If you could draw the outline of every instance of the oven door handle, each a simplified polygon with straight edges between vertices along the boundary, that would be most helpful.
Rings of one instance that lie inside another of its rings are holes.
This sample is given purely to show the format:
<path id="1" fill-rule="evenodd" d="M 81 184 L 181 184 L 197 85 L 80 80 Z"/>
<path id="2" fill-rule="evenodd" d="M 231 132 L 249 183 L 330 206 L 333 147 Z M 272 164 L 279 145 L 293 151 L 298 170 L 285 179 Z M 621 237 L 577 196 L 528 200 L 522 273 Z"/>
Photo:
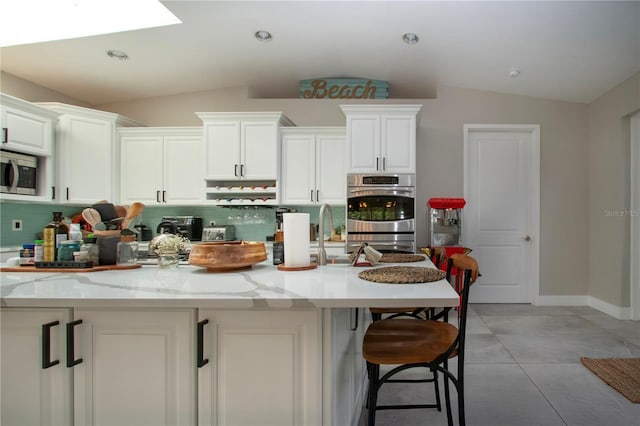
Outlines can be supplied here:
<path id="1" fill-rule="evenodd" d="M 348 191 L 350 195 L 357 196 L 384 196 L 401 195 L 405 195 L 409 197 L 414 197 L 415 191 L 411 189 L 392 189 L 386 190 L 374 189 L 368 190 L 356 189 L 352 189 Z"/>

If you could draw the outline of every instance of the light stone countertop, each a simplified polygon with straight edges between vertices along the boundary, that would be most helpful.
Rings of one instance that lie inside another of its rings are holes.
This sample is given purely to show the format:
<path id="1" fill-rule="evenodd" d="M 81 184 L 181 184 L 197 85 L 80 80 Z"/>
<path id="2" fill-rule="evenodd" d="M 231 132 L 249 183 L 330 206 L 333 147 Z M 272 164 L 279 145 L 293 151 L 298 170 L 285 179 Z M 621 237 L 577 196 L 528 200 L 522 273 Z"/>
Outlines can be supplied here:
<path id="1" fill-rule="evenodd" d="M 168 270 L 149 265 L 138 269 L 75 273 L 63 272 L 0 272 L 0 306 L 5 307 L 154 307 L 177 308 L 191 307 L 240 309 L 263 308 L 317 308 L 439 306 L 456 306 L 459 297 L 445 280 L 430 283 L 412 284 L 380 284 L 361 279 L 356 275 L 365 268 L 343 264 L 322 266 L 312 270 L 302 271 L 281 271 L 268 260 L 250 268 L 233 272 L 209 272 L 204 268 L 188 265 L 181 265 L 177 268 Z M 409 265 L 432 267 L 431 261 L 426 260 Z"/>

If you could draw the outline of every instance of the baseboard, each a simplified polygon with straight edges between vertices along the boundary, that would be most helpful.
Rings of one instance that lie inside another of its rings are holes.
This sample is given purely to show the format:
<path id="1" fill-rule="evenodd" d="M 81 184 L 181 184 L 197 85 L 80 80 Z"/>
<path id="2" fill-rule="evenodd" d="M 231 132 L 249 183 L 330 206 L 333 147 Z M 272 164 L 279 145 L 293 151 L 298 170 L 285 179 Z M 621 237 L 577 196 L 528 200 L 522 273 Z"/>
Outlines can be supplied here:
<path id="1" fill-rule="evenodd" d="M 534 304 L 538 306 L 589 306 L 617 319 L 622 320 L 628 320 L 632 318 L 630 307 L 620 307 L 601 300 L 592 296 L 587 296 L 575 295 L 573 296 L 538 296 L 536 299 Z"/>
<path id="2" fill-rule="evenodd" d="M 615 318 L 621 320 L 628 320 L 632 319 L 632 313 L 630 307 L 622 307 L 608 303 L 597 298 L 589 295 L 589 306 Z"/>
<path id="3" fill-rule="evenodd" d="M 540 296 L 536 297 L 534 304 L 538 306 L 585 306 L 589 305 L 589 296 L 574 295 L 572 296 Z"/>

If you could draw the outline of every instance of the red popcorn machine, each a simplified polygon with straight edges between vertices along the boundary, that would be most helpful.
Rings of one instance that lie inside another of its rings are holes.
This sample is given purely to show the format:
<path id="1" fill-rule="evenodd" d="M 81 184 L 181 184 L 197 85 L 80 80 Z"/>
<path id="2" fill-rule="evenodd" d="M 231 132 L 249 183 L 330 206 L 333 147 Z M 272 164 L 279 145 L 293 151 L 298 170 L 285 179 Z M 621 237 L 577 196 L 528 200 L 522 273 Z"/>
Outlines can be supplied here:
<path id="1" fill-rule="evenodd" d="M 427 201 L 430 208 L 430 226 L 431 238 L 430 243 L 432 247 L 441 246 L 458 246 L 461 244 L 462 228 L 462 210 L 466 203 L 463 198 L 432 198 Z"/>

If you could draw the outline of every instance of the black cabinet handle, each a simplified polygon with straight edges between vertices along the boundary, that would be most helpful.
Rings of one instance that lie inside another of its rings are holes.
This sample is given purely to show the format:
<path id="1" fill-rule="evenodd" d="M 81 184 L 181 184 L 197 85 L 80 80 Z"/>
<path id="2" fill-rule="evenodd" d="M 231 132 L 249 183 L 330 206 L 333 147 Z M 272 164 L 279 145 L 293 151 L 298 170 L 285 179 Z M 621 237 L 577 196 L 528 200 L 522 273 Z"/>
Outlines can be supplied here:
<path id="1" fill-rule="evenodd" d="M 56 196 L 55 186 L 53 186 L 51 187 L 52 191 L 52 195 L 51 199 L 54 200 L 55 200 Z"/>
<path id="2" fill-rule="evenodd" d="M 234 176 L 236 176 L 237 178 L 238 174 L 238 164 L 235 164 L 234 167 Z"/>
<path id="3" fill-rule="evenodd" d="M 383 169 L 381 170 L 386 171 L 386 157 L 383 157 Z"/>
<path id="4" fill-rule="evenodd" d="M 158 203 L 162 202 L 160 200 L 160 192 L 158 189 L 156 192 L 156 199 Z"/>
<path id="5" fill-rule="evenodd" d="M 376 157 L 376 170 L 379 170 L 379 157 Z"/>
<path id="6" fill-rule="evenodd" d="M 319 199 L 319 191 L 320 190 L 316 189 L 316 202 L 317 202 L 321 201 Z"/>
<path id="7" fill-rule="evenodd" d="M 165 203 L 166 203 L 166 190 L 163 190 L 162 193 L 162 202 Z"/>
<path id="8" fill-rule="evenodd" d="M 200 321 L 197 325 L 197 367 L 200 368 L 207 364 L 210 360 L 208 358 L 204 358 L 204 326 L 209 323 L 208 319 Z"/>
<path id="9" fill-rule="evenodd" d="M 240 175 L 241 177 L 244 176 L 244 166 L 242 163 L 240 166 Z"/>
<path id="10" fill-rule="evenodd" d="M 8 143 L 8 128 L 4 127 L 2 128 L 3 132 L 3 136 L 2 143 Z"/>
<path id="11" fill-rule="evenodd" d="M 69 200 L 69 187 L 66 187 L 66 200 Z"/>
<path id="12" fill-rule="evenodd" d="M 314 192 L 312 188 L 310 191 L 310 200 L 311 202 L 315 201 L 313 199 L 313 192 Z"/>
<path id="13" fill-rule="evenodd" d="M 83 358 L 75 359 L 75 326 L 83 323 L 81 319 L 70 322 L 66 324 L 67 338 L 66 342 L 67 344 L 67 367 L 71 368 L 72 367 L 82 362 Z"/>
<path id="14" fill-rule="evenodd" d="M 51 328 L 55 326 L 59 325 L 59 321 L 54 321 L 42 325 L 42 369 L 46 369 L 59 364 L 60 360 L 51 360 Z"/>
<path id="15" fill-rule="evenodd" d="M 350 329 L 353 331 L 357 330 L 359 325 L 358 323 L 359 315 L 359 308 L 355 308 L 354 316 L 351 317 L 352 321 L 352 324 L 350 325 Z"/>

